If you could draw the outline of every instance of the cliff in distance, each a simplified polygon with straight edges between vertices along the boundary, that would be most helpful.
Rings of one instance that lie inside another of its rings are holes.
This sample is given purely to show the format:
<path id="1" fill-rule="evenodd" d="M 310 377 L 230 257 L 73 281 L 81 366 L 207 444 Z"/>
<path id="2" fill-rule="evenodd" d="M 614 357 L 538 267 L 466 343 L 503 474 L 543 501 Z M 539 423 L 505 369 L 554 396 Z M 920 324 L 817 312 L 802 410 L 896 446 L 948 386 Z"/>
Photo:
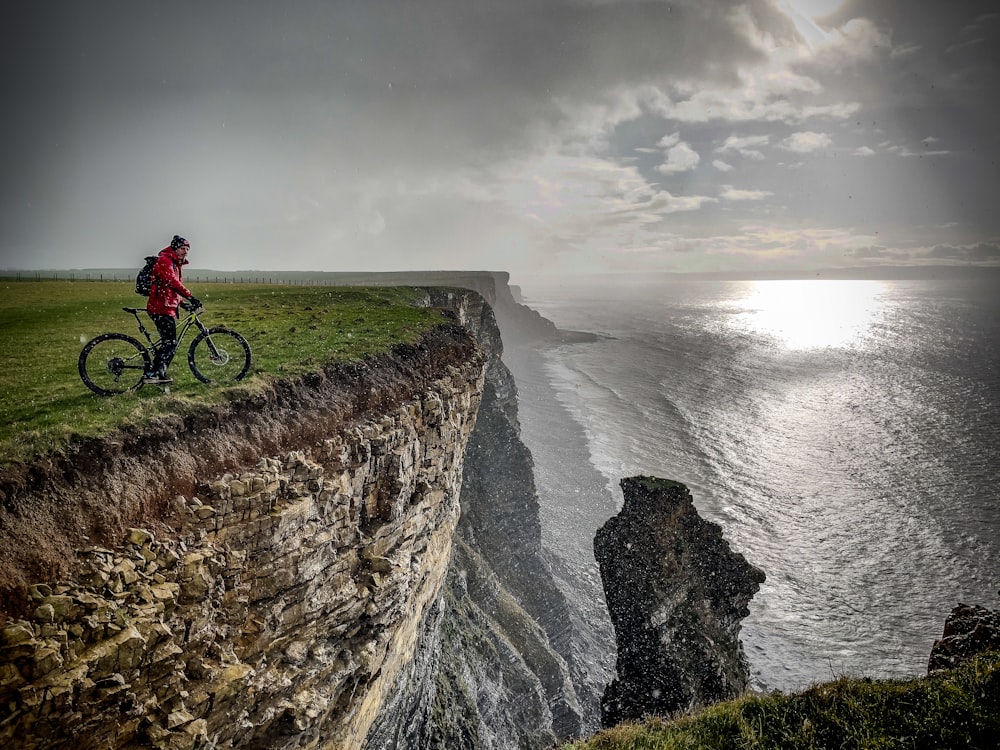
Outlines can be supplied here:
<path id="1" fill-rule="evenodd" d="M 522 341 L 552 340 L 560 335 L 552 324 L 512 299 L 505 274 L 474 275 L 448 274 L 448 281 L 474 287 L 491 306 L 462 308 L 460 320 L 473 332 L 487 357 L 486 377 L 477 421 L 466 451 L 462 488 L 462 507 L 438 630 L 428 629 L 427 648 L 399 692 L 399 698 L 381 718 L 369 738 L 368 748 L 544 748 L 561 738 L 587 733 L 597 727 L 600 691 L 581 662 L 572 630 L 565 625 L 575 605 L 557 588 L 541 543 L 538 496 L 535 488 L 531 454 L 519 438 L 516 383 L 501 358 L 504 346 L 501 336 Z M 427 304 L 453 305 L 451 290 L 432 289 Z"/>

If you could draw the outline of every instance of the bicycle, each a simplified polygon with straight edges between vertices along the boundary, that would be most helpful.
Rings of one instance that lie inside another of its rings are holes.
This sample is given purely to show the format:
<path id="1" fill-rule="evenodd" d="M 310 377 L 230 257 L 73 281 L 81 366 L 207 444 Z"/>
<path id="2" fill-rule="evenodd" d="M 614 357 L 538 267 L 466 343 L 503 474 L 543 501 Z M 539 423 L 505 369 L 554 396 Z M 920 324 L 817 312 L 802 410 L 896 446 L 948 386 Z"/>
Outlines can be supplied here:
<path id="1" fill-rule="evenodd" d="M 89 389 L 102 396 L 112 396 L 140 388 L 143 384 L 143 376 L 151 367 L 153 358 L 162 345 L 162 341 L 151 337 L 138 313 L 146 313 L 144 308 L 123 307 L 122 311 L 134 315 L 140 332 L 148 343 L 148 347 L 132 336 L 121 333 L 105 333 L 97 336 L 85 345 L 79 357 L 78 366 L 80 377 Z M 233 383 L 244 378 L 251 367 L 251 352 L 249 344 L 242 335 L 224 326 L 206 327 L 198 317 L 205 309 L 181 305 L 188 314 L 180 323 L 177 333 L 177 350 L 190 328 L 195 327 L 200 331 L 190 345 L 187 355 L 188 365 L 197 379 L 204 383 Z"/>

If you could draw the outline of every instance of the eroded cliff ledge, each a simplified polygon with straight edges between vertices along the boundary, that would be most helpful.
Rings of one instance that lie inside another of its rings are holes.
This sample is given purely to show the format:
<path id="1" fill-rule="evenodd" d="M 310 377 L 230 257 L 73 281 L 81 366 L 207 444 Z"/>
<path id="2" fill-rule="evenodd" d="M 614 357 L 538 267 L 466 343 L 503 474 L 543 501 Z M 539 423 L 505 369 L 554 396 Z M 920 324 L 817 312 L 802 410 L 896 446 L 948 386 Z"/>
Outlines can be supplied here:
<path id="1" fill-rule="evenodd" d="M 470 274 L 470 283 L 487 297 L 459 289 L 426 289 L 426 304 L 450 308 L 458 325 L 441 327 L 419 342 L 356 365 L 335 367 L 186 419 L 166 420 L 8 471 L 0 479 L 0 609 L 24 619 L 7 620 L 0 632 L 0 745 L 15 747 L 192 747 L 543 748 L 561 736 L 582 734 L 595 725 L 598 697 L 578 660 L 567 613 L 573 605 L 559 593 L 541 549 L 531 455 L 519 441 L 515 382 L 501 361 L 500 329 L 487 300 L 506 310 L 507 327 L 535 339 L 549 337 L 555 328 L 512 300 L 503 275 Z"/>
<path id="2" fill-rule="evenodd" d="M 618 644 L 617 676 L 602 698 L 602 720 L 606 727 L 651 715 L 666 716 L 733 697 L 747 689 L 749 674 L 739 635 L 741 621 L 749 612 L 747 605 L 765 578 L 763 573 L 731 550 L 718 526 L 699 517 L 687 488 L 681 483 L 650 477 L 623 478 L 624 507 L 599 530 L 595 538 L 595 551 Z"/>
<path id="3" fill-rule="evenodd" d="M 262 457 L 280 455 L 321 441 L 357 421 L 381 415 L 418 396 L 452 366 L 483 366 L 482 355 L 468 329 L 457 324 L 439 326 L 414 345 L 400 344 L 387 353 L 360 362 L 331 366 L 305 377 L 277 382 L 250 395 L 191 416 L 162 419 L 141 427 L 127 427 L 112 436 L 75 445 L 60 454 L 43 457 L 32 464 L 4 467 L 0 480 L 0 619 L 23 602 L 24 587 L 38 580 L 52 580 L 72 570 L 76 549 L 94 544 L 111 545 L 121 540 L 127 527 L 173 522 L 166 516 L 170 499 L 179 494 L 192 495 L 198 481 L 238 468 L 253 466 Z"/>
<path id="4" fill-rule="evenodd" d="M 444 582 L 458 516 L 463 454 L 481 398 L 485 361 L 466 328 L 444 325 L 416 346 L 402 346 L 365 364 L 334 368 L 189 420 L 178 420 L 53 459 L 46 472 L 37 467 L 6 477 L 3 513 L 5 590 L 11 591 L 62 555 L 59 575 L 37 576 L 19 604 L 7 599 L 8 610 L 26 613 L 27 619 L 9 619 L 0 632 L 0 745 L 7 747 L 170 747 L 223 746 L 360 748 L 402 669 L 410 663 Z"/>

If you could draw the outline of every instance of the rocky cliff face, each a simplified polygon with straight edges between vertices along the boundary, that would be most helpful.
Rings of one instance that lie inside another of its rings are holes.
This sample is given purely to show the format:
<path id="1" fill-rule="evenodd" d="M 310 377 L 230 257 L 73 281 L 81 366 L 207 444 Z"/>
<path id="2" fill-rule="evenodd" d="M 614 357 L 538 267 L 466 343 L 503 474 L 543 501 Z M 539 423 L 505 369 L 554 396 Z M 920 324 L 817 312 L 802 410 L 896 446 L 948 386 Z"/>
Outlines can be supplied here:
<path id="1" fill-rule="evenodd" d="M 165 418 L 146 425 L 125 427 L 112 437 L 71 446 L 62 454 L 44 457 L 31 465 L 2 467 L 0 478 L 0 617 L 17 605 L 18 594 L 34 581 L 53 579 L 71 571 L 76 549 L 91 544 L 111 545 L 123 537 L 125 528 L 162 520 L 170 499 L 179 494 L 191 496 L 198 481 L 239 468 L 253 467 L 263 456 L 278 456 L 322 441 L 350 425 L 388 412 L 419 396 L 450 367 L 461 366 L 477 357 L 477 346 L 467 330 L 456 324 L 437 328 L 416 345 L 400 345 L 383 355 L 362 362 L 330 367 L 300 379 L 284 381 L 190 416 Z"/>
<path id="2" fill-rule="evenodd" d="M 93 443 L 0 476 L 0 588 L 8 618 L 0 634 L 0 746 L 53 747 L 72 739 L 83 747 L 357 747 L 538 748 L 593 727 L 598 696 L 574 658 L 563 599 L 542 554 L 530 455 L 518 438 L 516 387 L 503 362 L 499 327 L 483 297 L 456 289 L 427 291 L 427 303 L 452 309 L 462 326 L 442 327 L 416 347 L 399 347 L 383 358 L 323 372 L 192 418 L 170 420 Z M 523 334 L 549 335 L 511 299 L 504 280 L 502 303 Z M 471 274 L 475 286 L 497 303 L 496 276 Z"/>
<path id="3" fill-rule="evenodd" d="M 618 643 L 617 678 L 607 689 L 602 699 L 602 721 L 608 726 L 649 715 L 665 716 L 730 698 L 746 689 L 749 675 L 739 637 L 740 621 L 749 613 L 747 605 L 764 580 L 764 574 L 728 547 L 719 527 L 702 519 L 694 508 L 689 491 L 683 484 L 650 477 L 623 478 L 624 508 L 595 535 L 595 550 Z"/>
<path id="4" fill-rule="evenodd" d="M 368 748 L 544 748 L 559 738 L 584 733 L 595 726 L 599 697 L 574 652 L 568 614 L 572 606 L 555 586 L 552 572 L 542 552 L 538 504 L 530 454 L 519 438 L 516 384 L 500 357 L 504 351 L 493 309 L 451 291 L 432 290 L 427 303 L 454 308 L 461 322 L 473 332 L 487 357 L 487 373 L 479 415 L 466 452 L 462 490 L 462 510 L 440 618 L 427 623 L 420 660 L 408 673 L 408 681 L 400 685 L 399 698 L 380 718 L 369 739 Z M 516 305 L 504 283 L 494 288 L 492 275 L 478 280 L 487 299 L 493 299 L 507 320 L 517 318 Z M 545 336 L 551 324 L 536 331 L 536 337 Z"/>
<path id="5" fill-rule="evenodd" d="M 454 341 L 464 341 L 406 401 L 343 423 L 303 451 L 259 459 L 251 470 L 195 478 L 192 494 L 172 498 L 157 525 L 159 533 L 133 528 L 122 544 L 80 549 L 71 574 L 54 583 L 31 586 L 29 619 L 9 621 L 0 632 L 0 745 L 7 747 L 52 747 L 72 742 L 80 747 L 361 747 L 373 722 L 395 691 L 397 678 L 413 662 L 428 619 L 437 611 L 458 518 L 462 462 L 482 391 L 483 361 L 467 336 L 453 330 Z M 417 348 L 405 358 L 419 374 L 423 358 L 443 357 Z"/>

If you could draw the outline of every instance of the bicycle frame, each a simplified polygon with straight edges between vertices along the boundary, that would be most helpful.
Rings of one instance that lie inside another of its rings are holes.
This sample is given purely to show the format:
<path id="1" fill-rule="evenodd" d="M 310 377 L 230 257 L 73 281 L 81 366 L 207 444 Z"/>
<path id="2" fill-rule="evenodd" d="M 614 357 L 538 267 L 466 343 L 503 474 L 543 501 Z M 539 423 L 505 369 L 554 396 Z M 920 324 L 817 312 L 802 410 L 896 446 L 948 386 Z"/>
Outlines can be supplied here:
<path id="1" fill-rule="evenodd" d="M 198 315 L 203 308 L 188 312 L 188 315 L 183 319 L 177 331 L 176 342 L 177 351 L 181 349 L 181 344 L 186 334 L 192 326 L 197 327 L 201 333 L 207 333 L 208 329 L 200 320 Z M 146 313 L 145 308 L 133 308 L 129 307 L 122 310 L 132 314 L 136 319 L 139 331 L 145 338 L 149 345 L 149 350 L 154 353 L 162 347 L 162 338 L 154 339 L 144 325 L 139 313 Z M 210 337 L 206 337 L 212 355 L 218 355 Z"/>

